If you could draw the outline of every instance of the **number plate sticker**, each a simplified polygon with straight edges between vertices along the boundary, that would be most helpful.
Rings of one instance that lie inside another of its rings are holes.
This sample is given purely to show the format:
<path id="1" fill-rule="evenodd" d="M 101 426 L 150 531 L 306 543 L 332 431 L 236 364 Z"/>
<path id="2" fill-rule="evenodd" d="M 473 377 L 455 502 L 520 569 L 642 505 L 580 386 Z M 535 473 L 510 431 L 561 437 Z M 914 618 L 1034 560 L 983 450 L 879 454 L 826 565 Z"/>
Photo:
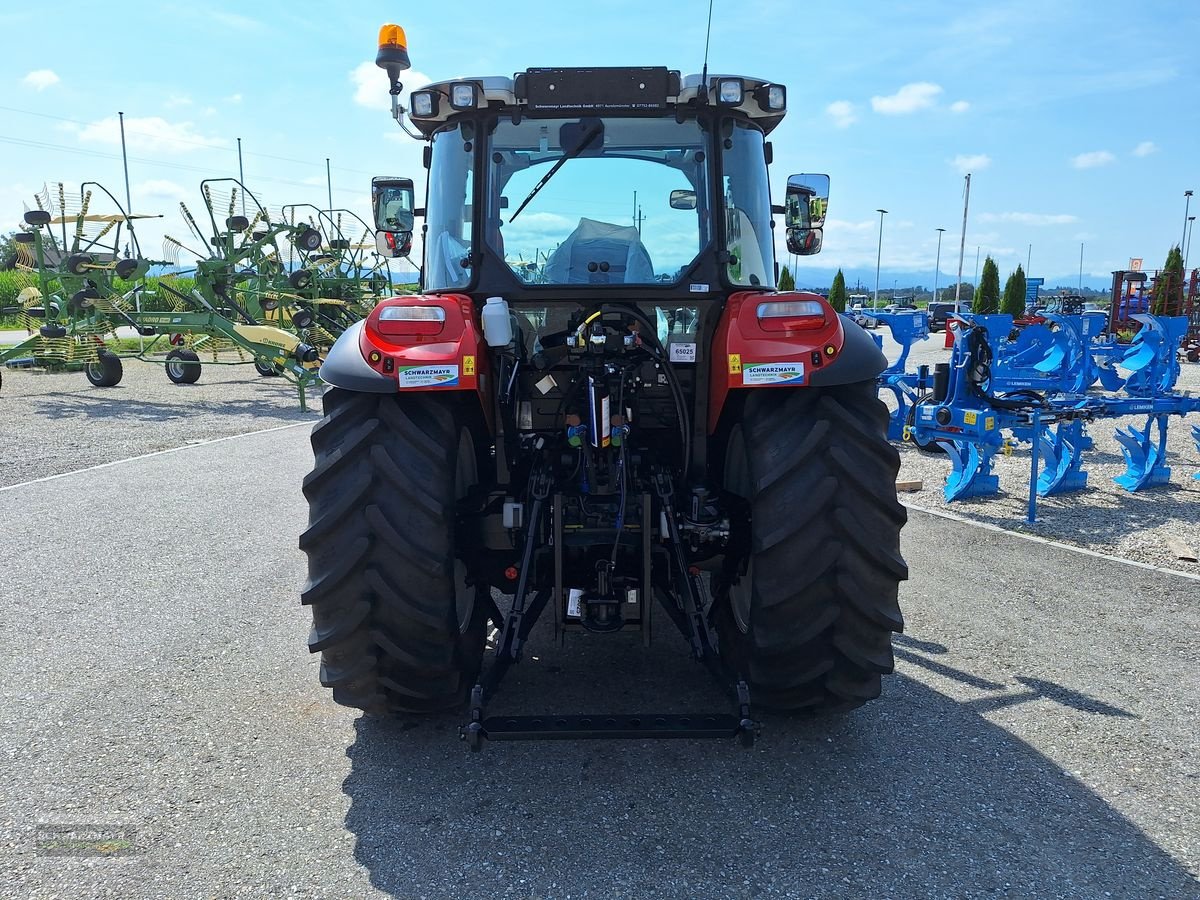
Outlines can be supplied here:
<path id="1" fill-rule="evenodd" d="M 670 362 L 693 363 L 696 361 L 696 344 L 689 342 L 676 342 L 670 344 Z"/>

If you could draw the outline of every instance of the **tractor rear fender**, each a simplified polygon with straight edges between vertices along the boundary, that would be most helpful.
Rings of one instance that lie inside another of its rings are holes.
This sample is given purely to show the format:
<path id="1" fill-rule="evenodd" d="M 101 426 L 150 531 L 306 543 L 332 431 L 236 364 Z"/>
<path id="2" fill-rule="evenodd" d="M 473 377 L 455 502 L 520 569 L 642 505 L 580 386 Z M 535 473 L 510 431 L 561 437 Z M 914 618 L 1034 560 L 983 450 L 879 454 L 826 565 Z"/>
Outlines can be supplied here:
<path id="1" fill-rule="evenodd" d="M 887 367 L 887 360 L 867 332 L 836 312 L 823 297 L 815 293 L 743 291 L 730 296 L 714 334 L 711 359 L 709 432 L 717 431 L 723 410 L 731 390 L 748 390 L 839 386 L 873 379 Z"/>
<path id="2" fill-rule="evenodd" d="M 355 391 L 377 393 L 440 392 L 473 392 L 478 395 L 488 426 L 492 427 L 491 405 L 486 396 L 490 388 L 489 356 L 480 352 L 483 337 L 472 300 L 464 295 L 448 294 L 395 297 L 381 301 L 366 319 L 349 327 L 329 351 L 320 371 L 322 379 L 333 386 Z"/>

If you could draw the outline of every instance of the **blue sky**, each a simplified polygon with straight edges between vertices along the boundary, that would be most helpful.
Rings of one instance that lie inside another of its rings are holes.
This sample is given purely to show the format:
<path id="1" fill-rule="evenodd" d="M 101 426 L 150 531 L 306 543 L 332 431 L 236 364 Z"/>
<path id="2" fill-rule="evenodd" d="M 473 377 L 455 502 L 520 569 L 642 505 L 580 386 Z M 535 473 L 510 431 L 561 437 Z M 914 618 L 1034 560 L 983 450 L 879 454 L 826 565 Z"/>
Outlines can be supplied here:
<path id="1" fill-rule="evenodd" d="M 1004 275 L 1032 251 L 1032 274 L 1074 279 L 1083 242 L 1085 272 L 1100 280 L 1138 256 L 1155 269 L 1182 235 L 1185 188 L 1200 191 L 1200 56 L 1182 40 L 1200 35 L 1200 4 L 1151 0 L 1134 5 L 1106 0 L 1018 0 L 981 5 L 939 2 L 785 2 L 781 0 L 715 0 L 710 72 L 753 74 L 788 85 L 790 114 L 774 135 L 773 188 L 778 197 L 790 172 L 829 172 L 833 184 L 825 251 L 802 266 L 874 270 L 880 206 L 885 209 L 881 280 L 932 282 L 938 227 L 945 227 L 940 282 L 952 280 L 957 263 L 963 172 L 974 173 L 964 278 L 972 280 L 976 246 L 996 257 Z M 24 204 L 44 182 L 98 180 L 123 192 L 115 113 L 125 111 L 135 209 L 167 216 L 142 228 L 148 254 L 157 254 L 163 230 L 180 236 L 179 200 L 199 211 L 199 178 L 237 174 L 236 138 L 242 137 L 247 182 L 271 204 L 325 201 L 325 158 L 331 159 L 335 204 L 365 210 L 372 174 L 421 174 L 419 144 L 404 137 L 388 116 L 385 77 L 371 65 L 378 25 L 395 20 L 407 30 L 414 69 L 405 85 L 464 75 L 505 74 L 540 65 L 660 65 L 695 73 L 701 68 L 707 2 L 609 0 L 593 4 L 530 2 L 434 4 L 296 2 L 236 4 L 212 0 L 205 4 L 127 2 L 73 9 L 69 28 L 55 28 L 44 10 L 27 5 L 0 14 L 7 50 L 0 64 L 0 228 L 16 227 Z"/>

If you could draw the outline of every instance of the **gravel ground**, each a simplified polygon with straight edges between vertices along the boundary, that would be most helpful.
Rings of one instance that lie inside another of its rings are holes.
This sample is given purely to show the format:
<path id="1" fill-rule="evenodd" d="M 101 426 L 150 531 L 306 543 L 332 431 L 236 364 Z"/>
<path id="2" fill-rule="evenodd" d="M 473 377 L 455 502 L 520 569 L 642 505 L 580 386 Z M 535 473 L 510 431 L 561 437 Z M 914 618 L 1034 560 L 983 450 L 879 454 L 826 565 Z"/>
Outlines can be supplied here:
<path id="1" fill-rule="evenodd" d="M 333 705 L 304 646 L 310 618 L 296 600 L 304 565 L 295 541 L 307 516 L 299 485 L 311 462 L 304 428 L 209 444 L 0 492 L 0 610 L 0 898 L 273 897 L 760 898 L 1200 897 L 1200 754 L 1196 742 L 1200 618 L 1194 582 L 913 512 L 903 542 L 914 577 L 901 588 L 908 633 L 897 640 L 898 668 L 880 700 L 848 716 L 816 721 L 770 718 L 755 750 L 720 742 L 497 744 L 474 756 L 453 738 L 460 717 L 378 722 Z M 619 637 L 576 639 L 557 649 L 541 627 L 495 703 L 495 712 L 722 708 L 721 698 L 677 638 L 665 633 L 648 652 Z M 134 829 L 134 855 L 123 859 L 53 858 L 36 853 L 37 824 L 101 824 Z M 142 509 L 101 533 L 76 526 L 110 497 L 134 490 L 146 499 Z"/>
<path id="2" fill-rule="evenodd" d="M 310 397 L 309 413 L 301 413 L 295 388 L 282 378 L 261 378 L 250 365 L 204 367 L 198 383 L 178 386 L 167 379 L 163 366 L 125 359 L 122 383 L 112 388 L 94 388 L 80 372 L 53 374 L 23 370 L 4 370 L 0 398 L 0 421 L 3 425 L 3 465 L 0 469 L 0 487 L 203 440 L 318 419 L 319 397 Z"/>
<path id="3" fill-rule="evenodd" d="M 1089 473 L 1087 490 L 1038 499 L 1037 523 L 1026 524 L 1030 463 L 1029 446 L 1015 449 L 1011 456 L 997 455 L 993 469 L 1000 479 L 1000 495 L 947 502 L 942 491 L 950 464 L 943 454 L 923 453 L 911 444 L 901 444 L 901 480 L 921 480 L 924 490 L 903 496 L 905 501 L 919 507 L 945 511 L 1012 530 L 1021 531 L 1145 563 L 1200 575 L 1200 563 L 1180 559 L 1165 545 L 1168 538 L 1180 539 L 1195 552 L 1200 552 L 1200 481 L 1192 477 L 1200 471 L 1200 454 L 1191 437 L 1191 425 L 1200 423 L 1200 414 L 1169 420 L 1168 449 L 1171 483 L 1130 494 L 1111 480 L 1125 470 L 1121 448 L 1112 435 L 1118 427 L 1145 426 L 1145 415 L 1100 421 L 1089 429 L 1096 447 L 1084 453 L 1084 469 Z M 914 348 L 909 367 L 949 360 L 949 351 L 942 347 L 943 336 L 938 334 Z M 1184 391 L 1200 392 L 1200 365 L 1185 363 L 1177 387 Z M 885 350 L 893 360 L 899 351 L 889 340 Z"/>

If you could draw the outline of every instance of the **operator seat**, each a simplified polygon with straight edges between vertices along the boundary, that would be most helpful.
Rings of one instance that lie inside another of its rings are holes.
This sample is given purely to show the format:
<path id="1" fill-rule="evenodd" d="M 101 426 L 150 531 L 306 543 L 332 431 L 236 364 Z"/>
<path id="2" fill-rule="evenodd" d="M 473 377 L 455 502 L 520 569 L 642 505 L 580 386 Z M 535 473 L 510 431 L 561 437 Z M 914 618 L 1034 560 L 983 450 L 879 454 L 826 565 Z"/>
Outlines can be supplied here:
<path id="1" fill-rule="evenodd" d="M 631 284 L 652 283 L 655 279 L 652 262 L 636 228 L 581 218 L 577 227 L 550 255 L 545 267 L 546 281 L 552 284 L 624 283 Z"/>

